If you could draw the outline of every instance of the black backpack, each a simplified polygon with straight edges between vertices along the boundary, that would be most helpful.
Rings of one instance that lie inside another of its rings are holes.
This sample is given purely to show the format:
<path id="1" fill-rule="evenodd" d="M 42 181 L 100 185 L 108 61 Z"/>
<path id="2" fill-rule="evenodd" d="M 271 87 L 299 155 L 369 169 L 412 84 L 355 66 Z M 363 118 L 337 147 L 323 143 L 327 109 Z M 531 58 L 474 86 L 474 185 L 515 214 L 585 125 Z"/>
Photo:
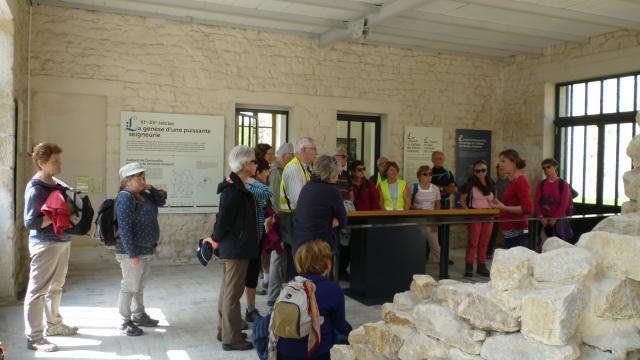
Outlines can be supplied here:
<path id="1" fill-rule="evenodd" d="M 90 230 L 94 214 L 94 210 L 92 206 L 88 195 L 84 193 L 71 188 L 66 184 L 57 178 L 54 178 L 56 185 L 55 187 L 60 190 L 71 210 L 70 221 L 72 227 L 63 231 L 65 233 L 75 235 L 86 235 Z M 38 186 L 44 186 L 34 181 L 31 185 Z"/>
<path id="2" fill-rule="evenodd" d="M 90 230 L 94 214 L 94 210 L 92 206 L 88 195 L 82 192 L 67 188 L 65 190 L 65 197 L 72 210 L 70 220 L 72 227 L 64 231 L 67 233 L 77 235 L 86 235 Z"/>
<path id="3" fill-rule="evenodd" d="M 103 245 L 109 247 L 115 246 L 119 237 L 115 206 L 115 200 L 111 198 L 108 198 L 103 201 L 98 210 L 98 214 L 95 221 L 96 226 L 92 238 L 95 238 L 96 233 L 98 234 Z"/>

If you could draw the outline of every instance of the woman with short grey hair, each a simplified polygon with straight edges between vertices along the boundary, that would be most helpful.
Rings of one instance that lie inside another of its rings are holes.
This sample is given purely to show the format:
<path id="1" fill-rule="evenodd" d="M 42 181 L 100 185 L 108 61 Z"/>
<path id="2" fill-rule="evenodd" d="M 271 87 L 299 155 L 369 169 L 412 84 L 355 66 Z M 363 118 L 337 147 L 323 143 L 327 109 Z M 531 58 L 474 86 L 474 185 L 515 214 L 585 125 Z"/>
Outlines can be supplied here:
<path id="1" fill-rule="evenodd" d="M 294 252 L 303 244 L 312 240 L 321 239 L 329 243 L 334 252 L 338 251 L 339 240 L 335 230 L 344 227 L 347 222 L 346 212 L 344 207 L 342 198 L 336 186 L 339 172 L 339 165 L 332 156 L 323 155 L 318 157 L 314 165 L 314 176 L 301 190 L 295 214 L 294 239 L 295 239 Z"/>
<path id="2" fill-rule="evenodd" d="M 218 298 L 218 311 L 219 319 L 217 339 L 222 342 L 222 347 L 224 351 L 243 350 L 249 350 L 253 348 L 252 342 L 246 341 L 247 334 L 241 332 L 242 326 L 240 299 L 243 293 L 249 261 L 257 258 L 259 254 L 258 231 L 258 218 L 254 196 L 246 187 L 247 180 L 256 173 L 257 165 L 253 149 L 244 145 L 238 145 L 231 150 L 227 161 L 232 172 L 219 184 L 217 192 L 220 196 L 219 207 L 212 235 L 202 241 L 209 243 L 215 249 L 219 248 L 219 256 L 223 261 L 224 265 L 220 291 Z"/>
<path id="3" fill-rule="evenodd" d="M 314 164 L 313 173 L 322 181 L 334 183 L 340 173 L 340 169 L 338 164 L 333 157 L 327 155 L 323 155 L 318 158 Z M 331 177 L 335 177 L 335 180 L 332 181 Z"/>

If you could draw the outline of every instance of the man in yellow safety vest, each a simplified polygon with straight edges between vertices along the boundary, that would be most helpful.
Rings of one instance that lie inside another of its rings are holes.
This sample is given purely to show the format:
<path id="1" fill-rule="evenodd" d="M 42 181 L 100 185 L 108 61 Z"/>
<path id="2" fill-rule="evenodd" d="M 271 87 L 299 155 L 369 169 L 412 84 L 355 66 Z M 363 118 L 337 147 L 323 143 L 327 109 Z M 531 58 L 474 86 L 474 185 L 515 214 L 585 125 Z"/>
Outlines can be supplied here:
<path id="1" fill-rule="evenodd" d="M 286 260 L 286 281 L 290 280 L 295 274 L 295 266 L 293 262 L 293 256 L 292 252 L 294 219 L 293 215 L 301 189 L 311 178 L 312 165 L 317 155 L 317 150 L 314 139 L 308 137 L 303 137 L 298 140 L 295 147 L 295 156 L 285 167 L 282 174 L 282 180 L 280 184 L 280 193 L 279 202 L 280 208 L 279 215 L 281 220 L 280 227 L 280 235 L 284 245 Z"/>

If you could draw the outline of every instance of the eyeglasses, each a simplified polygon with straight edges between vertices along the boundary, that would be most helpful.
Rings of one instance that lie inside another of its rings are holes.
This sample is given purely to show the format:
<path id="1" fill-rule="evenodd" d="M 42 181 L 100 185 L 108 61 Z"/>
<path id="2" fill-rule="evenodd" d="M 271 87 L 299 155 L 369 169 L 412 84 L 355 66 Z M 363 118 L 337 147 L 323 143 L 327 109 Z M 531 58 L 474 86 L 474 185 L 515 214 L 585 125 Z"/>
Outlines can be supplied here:
<path id="1" fill-rule="evenodd" d="M 366 171 L 366 167 L 357 167 L 356 170 L 358 172 L 362 171 Z"/>
<path id="2" fill-rule="evenodd" d="M 487 168 L 483 168 L 481 169 L 474 169 L 474 172 L 477 173 L 485 173 L 487 172 Z"/>
<path id="3" fill-rule="evenodd" d="M 423 172 L 418 175 L 423 176 L 428 176 L 426 177 L 431 176 L 432 176 L 432 173 L 430 172 Z"/>
<path id="4" fill-rule="evenodd" d="M 545 170 L 553 167 L 550 165 L 545 165 L 547 166 L 542 166 L 542 169 Z"/>

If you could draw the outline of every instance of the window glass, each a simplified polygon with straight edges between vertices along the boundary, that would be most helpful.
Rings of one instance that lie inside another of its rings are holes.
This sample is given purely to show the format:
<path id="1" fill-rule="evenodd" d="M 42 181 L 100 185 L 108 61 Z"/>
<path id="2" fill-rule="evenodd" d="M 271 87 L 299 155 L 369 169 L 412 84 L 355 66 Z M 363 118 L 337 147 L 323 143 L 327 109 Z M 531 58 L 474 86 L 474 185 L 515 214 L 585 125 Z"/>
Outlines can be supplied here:
<path id="1" fill-rule="evenodd" d="M 598 147 L 591 144 L 598 144 L 598 127 L 594 125 L 586 126 L 586 137 L 587 145 L 585 149 L 584 170 L 584 193 L 585 203 L 592 204 L 596 204 L 597 191 Z"/>
<path id="2" fill-rule="evenodd" d="M 579 84 L 574 84 L 572 87 L 572 111 L 571 116 L 581 116 L 585 115 L 585 86 L 584 82 Z"/>
<path id="3" fill-rule="evenodd" d="M 635 90 L 634 92 L 635 84 L 635 76 L 628 76 L 620 79 L 620 97 L 619 112 L 634 111 L 634 102 Z"/>
<path id="4" fill-rule="evenodd" d="M 608 79 L 603 82 L 603 113 L 613 113 L 617 111 L 617 88 L 618 82 L 617 77 L 613 79 Z"/>
<path id="5" fill-rule="evenodd" d="M 625 193 L 624 188 L 623 176 L 626 171 L 632 170 L 632 160 L 626 154 L 626 149 L 631 140 L 633 136 L 633 123 L 620 124 L 620 138 L 618 174 L 618 196 L 619 200 L 617 205 L 620 205 L 624 202 L 629 200 Z"/>
<path id="6" fill-rule="evenodd" d="M 583 174 L 584 166 L 583 168 L 584 160 L 584 140 L 585 126 L 577 126 L 572 128 L 571 144 L 572 153 L 571 151 L 570 161 L 571 181 L 574 187 L 580 194 L 574 201 L 579 202 L 584 202 L 584 187 Z"/>
<path id="7" fill-rule="evenodd" d="M 595 81 L 593 82 L 589 82 L 587 86 L 588 95 L 587 104 L 587 115 L 600 114 L 600 103 L 601 81 Z"/>

